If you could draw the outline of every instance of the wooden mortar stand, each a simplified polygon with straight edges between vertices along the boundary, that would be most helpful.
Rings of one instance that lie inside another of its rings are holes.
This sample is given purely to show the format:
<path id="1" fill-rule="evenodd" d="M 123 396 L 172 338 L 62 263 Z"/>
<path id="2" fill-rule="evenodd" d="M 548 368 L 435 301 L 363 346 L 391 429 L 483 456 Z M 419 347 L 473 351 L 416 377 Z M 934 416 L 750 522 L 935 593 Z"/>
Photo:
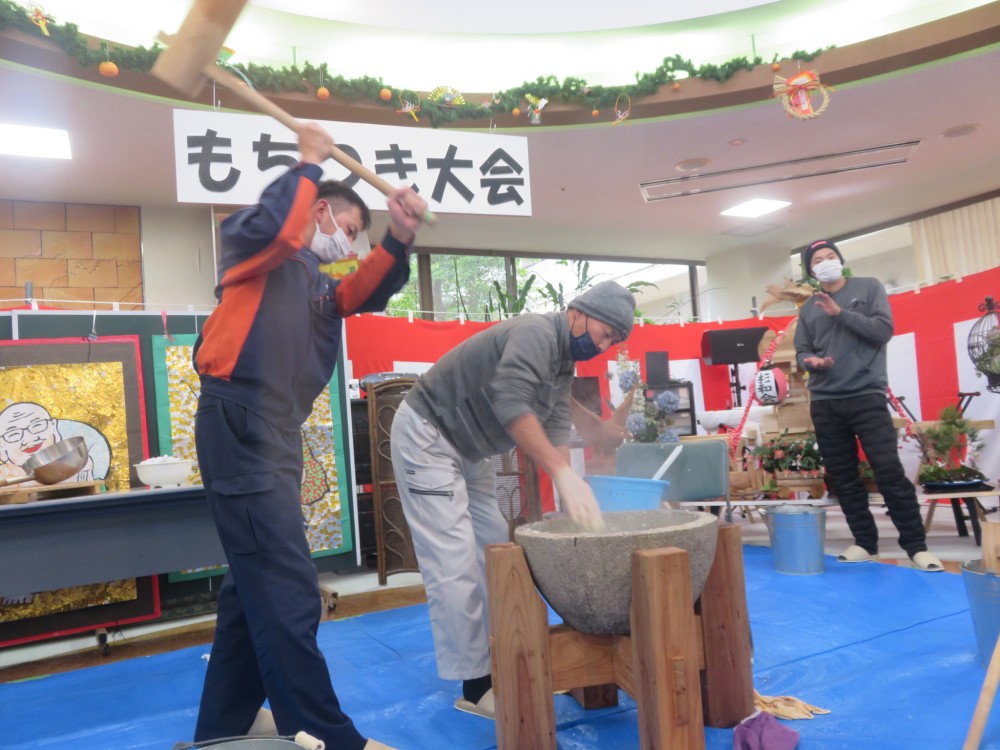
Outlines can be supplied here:
<path id="1" fill-rule="evenodd" d="M 1000 680 L 1000 637 L 998 637 L 977 702 L 969 729 L 962 750 L 975 750 L 979 748 L 983 733 L 993 705 Z M 1000 575 L 1000 523 L 991 522 L 982 525 L 982 566 L 984 575 L 987 571 Z"/>
<path id="2" fill-rule="evenodd" d="M 634 551 L 632 557 L 631 635 L 585 635 L 565 625 L 548 626 L 547 607 L 537 592 L 521 548 L 515 544 L 489 545 L 486 558 L 498 750 L 556 750 L 553 692 L 591 688 L 607 696 L 618 685 L 637 702 L 640 750 L 697 750 L 705 747 L 704 726 L 731 727 L 754 712 L 749 621 L 747 612 L 740 531 L 736 525 L 720 524 L 716 555 L 699 600 L 693 606 L 688 553 L 675 547 Z"/>

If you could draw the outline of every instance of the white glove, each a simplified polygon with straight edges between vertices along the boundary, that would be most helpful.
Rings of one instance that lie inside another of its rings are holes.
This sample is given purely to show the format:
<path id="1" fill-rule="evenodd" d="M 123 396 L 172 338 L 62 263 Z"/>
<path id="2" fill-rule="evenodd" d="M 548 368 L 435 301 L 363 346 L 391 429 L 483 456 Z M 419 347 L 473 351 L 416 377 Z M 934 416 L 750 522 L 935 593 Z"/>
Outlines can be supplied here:
<path id="1" fill-rule="evenodd" d="M 599 506 L 589 485 L 567 465 L 557 471 L 552 478 L 558 491 L 561 504 L 572 520 L 587 531 L 603 531 L 605 527 Z"/>

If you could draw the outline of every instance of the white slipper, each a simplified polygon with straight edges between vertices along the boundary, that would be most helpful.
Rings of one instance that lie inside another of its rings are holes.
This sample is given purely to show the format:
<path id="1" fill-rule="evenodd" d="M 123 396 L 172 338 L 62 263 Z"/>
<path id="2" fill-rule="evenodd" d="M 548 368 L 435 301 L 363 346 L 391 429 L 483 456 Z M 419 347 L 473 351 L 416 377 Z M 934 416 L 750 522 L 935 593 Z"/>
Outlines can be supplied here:
<path id="1" fill-rule="evenodd" d="M 462 698 L 456 700 L 454 705 L 458 710 L 486 718 L 495 720 L 495 706 L 493 689 L 491 687 L 476 704 Z"/>
<path id="2" fill-rule="evenodd" d="M 272 713 L 269 709 L 261 707 L 258 712 L 251 726 L 245 735 L 248 737 L 278 737 L 279 735 Z"/>
<path id="3" fill-rule="evenodd" d="M 368 740 L 363 750 L 394 750 L 394 749 L 377 741 L 373 739 L 368 739 Z"/>
<path id="4" fill-rule="evenodd" d="M 925 550 L 916 553 L 910 558 L 917 569 L 927 572 L 939 572 L 944 570 L 943 565 L 939 559 L 933 554 Z"/>
<path id="5" fill-rule="evenodd" d="M 873 555 L 863 548 L 857 545 L 852 545 L 842 552 L 837 558 L 839 562 L 853 563 L 873 561 L 877 561 L 879 557 L 877 553 Z"/>

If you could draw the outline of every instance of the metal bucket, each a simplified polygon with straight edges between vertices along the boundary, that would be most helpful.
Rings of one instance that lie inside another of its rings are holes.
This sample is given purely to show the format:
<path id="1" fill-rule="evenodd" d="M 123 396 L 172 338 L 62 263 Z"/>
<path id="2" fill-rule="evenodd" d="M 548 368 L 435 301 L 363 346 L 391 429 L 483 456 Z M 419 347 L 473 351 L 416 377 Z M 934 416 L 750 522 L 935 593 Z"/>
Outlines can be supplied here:
<path id="1" fill-rule="evenodd" d="M 966 589 L 970 612 L 975 633 L 979 663 L 985 668 L 988 666 L 1000 633 L 1000 576 L 983 568 L 981 559 L 963 562 L 961 566 L 963 580 Z"/>
<path id="2" fill-rule="evenodd" d="M 798 506 L 784 505 L 768 509 L 765 514 L 773 556 L 773 562 L 776 572 L 795 575 L 809 575 L 824 573 L 824 551 L 826 510 L 810 506 Z"/>

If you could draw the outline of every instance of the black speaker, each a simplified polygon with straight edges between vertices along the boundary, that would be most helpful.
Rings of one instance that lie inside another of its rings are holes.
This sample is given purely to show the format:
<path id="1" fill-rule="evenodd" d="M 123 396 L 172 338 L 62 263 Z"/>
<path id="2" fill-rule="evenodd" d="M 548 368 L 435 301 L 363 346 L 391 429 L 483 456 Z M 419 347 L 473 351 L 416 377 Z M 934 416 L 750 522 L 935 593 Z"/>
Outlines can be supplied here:
<path id="1" fill-rule="evenodd" d="M 654 352 L 645 353 L 646 377 L 646 383 L 648 388 L 662 388 L 667 386 L 670 380 L 669 373 L 669 357 L 667 352 Z"/>
<path id="2" fill-rule="evenodd" d="M 704 331 L 701 342 L 702 358 L 705 364 L 734 364 L 759 361 L 758 346 L 764 334 L 769 330 L 767 326 L 714 330 Z"/>

